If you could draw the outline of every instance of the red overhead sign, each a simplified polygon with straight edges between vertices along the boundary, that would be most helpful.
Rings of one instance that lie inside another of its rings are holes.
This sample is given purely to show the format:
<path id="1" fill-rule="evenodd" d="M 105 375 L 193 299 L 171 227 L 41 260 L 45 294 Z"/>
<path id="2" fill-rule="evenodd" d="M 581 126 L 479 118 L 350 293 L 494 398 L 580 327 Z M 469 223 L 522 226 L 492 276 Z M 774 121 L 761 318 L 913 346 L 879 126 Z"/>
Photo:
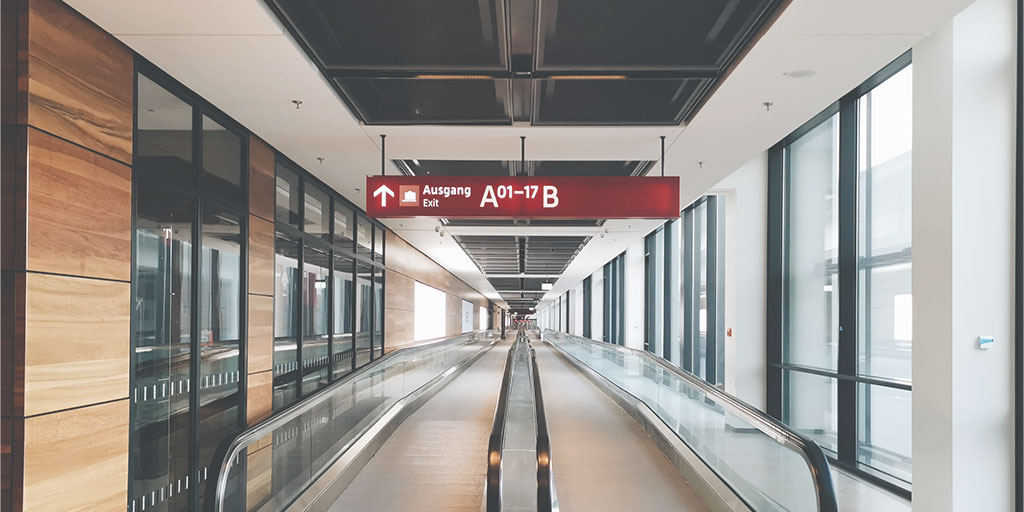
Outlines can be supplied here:
<path id="1" fill-rule="evenodd" d="M 679 177 L 503 177 L 469 176 L 374 176 L 367 178 L 366 189 L 367 213 L 373 217 L 496 218 L 583 219 L 634 218 L 677 218 L 679 214 Z"/>

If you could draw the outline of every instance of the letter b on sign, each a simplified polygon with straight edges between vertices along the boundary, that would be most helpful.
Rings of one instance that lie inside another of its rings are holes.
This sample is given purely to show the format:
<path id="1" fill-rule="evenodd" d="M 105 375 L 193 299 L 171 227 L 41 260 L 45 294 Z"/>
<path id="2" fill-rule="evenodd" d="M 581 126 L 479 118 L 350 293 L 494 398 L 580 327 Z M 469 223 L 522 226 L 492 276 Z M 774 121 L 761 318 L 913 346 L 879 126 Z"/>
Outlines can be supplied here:
<path id="1" fill-rule="evenodd" d="M 543 208 L 552 208 L 557 207 L 559 203 L 559 199 L 557 195 L 558 192 L 557 187 L 548 185 L 543 187 Z"/>

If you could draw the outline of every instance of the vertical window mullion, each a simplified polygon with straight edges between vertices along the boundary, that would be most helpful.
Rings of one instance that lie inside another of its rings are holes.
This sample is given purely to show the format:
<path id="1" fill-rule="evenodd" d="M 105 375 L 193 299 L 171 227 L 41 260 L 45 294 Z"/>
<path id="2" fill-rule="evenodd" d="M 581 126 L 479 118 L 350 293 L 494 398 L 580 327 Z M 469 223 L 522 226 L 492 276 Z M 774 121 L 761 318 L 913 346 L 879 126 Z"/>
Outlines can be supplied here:
<path id="1" fill-rule="evenodd" d="M 859 290 L 857 260 L 858 249 L 857 240 L 857 198 L 858 178 L 857 174 L 858 126 L 856 98 L 846 97 L 840 101 L 839 126 L 839 170 L 838 215 L 839 240 L 838 244 L 839 320 L 838 372 L 840 376 L 854 377 L 857 371 L 858 295 Z M 841 460 L 856 461 L 857 425 L 857 381 L 850 379 L 839 379 L 837 384 L 838 418 L 838 455 Z"/>
<path id="2" fill-rule="evenodd" d="M 682 263 L 682 316 L 684 323 L 682 346 L 682 361 L 683 369 L 692 373 L 694 372 L 693 364 L 694 338 L 696 312 L 694 296 L 694 245 L 693 241 L 694 233 L 694 213 L 692 208 L 687 208 L 683 214 L 682 239 L 683 254 Z"/>
<path id="3" fill-rule="evenodd" d="M 198 198 L 193 201 L 192 242 L 192 274 L 190 282 L 191 308 L 189 313 L 190 327 L 189 359 L 190 379 L 193 383 L 189 396 L 189 470 L 186 484 L 189 489 L 189 502 L 194 510 L 199 508 L 198 477 L 199 469 L 200 383 L 200 315 L 202 308 L 200 280 L 202 276 L 202 201 Z M 193 183 L 197 188 L 200 181 L 202 163 L 202 114 L 201 109 L 193 106 L 192 113 Z"/>
<path id="4" fill-rule="evenodd" d="M 768 152 L 768 178 L 767 219 L 768 238 L 767 257 L 767 298 L 766 327 L 767 340 L 766 349 L 766 411 L 770 416 L 781 420 L 784 416 L 783 406 L 785 391 L 783 387 L 783 371 L 780 366 L 783 360 L 783 354 L 785 295 L 784 231 L 785 227 L 785 171 L 784 160 L 786 151 L 782 145 L 777 145 Z"/>

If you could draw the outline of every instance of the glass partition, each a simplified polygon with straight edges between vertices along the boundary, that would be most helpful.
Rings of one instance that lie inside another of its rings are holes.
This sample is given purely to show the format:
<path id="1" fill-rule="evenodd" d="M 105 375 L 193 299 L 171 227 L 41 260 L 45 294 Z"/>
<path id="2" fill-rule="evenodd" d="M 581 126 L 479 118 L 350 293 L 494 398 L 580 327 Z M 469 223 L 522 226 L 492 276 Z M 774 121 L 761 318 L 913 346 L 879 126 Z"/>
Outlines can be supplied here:
<path id="1" fill-rule="evenodd" d="M 404 398 L 456 366 L 485 350 L 492 343 L 476 334 L 467 334 L 394 352 L 370 366 L 338 382 L 299 406 L 272 418 L 238 436 L 217 468 L 217 478 L 211 481 L 218 489 L 214 511 L 283 511 L 324 471 L 351 447 L 354 442 Z"/>
<path id="2" fill-rule="evenodd" d="M 716 390 L 663 360 L 644 351 L 629 349 L 547 330 L 543 337 L 562 352 L 645 404 L 754 511 L 782 511 L 835 510 L 835 501 L 827 461 L 814 443 L 776 423 L 749 406 L 737 407 L 738 400 Z M 816 462 L 812 463 L 795 443 L 805 443 Z M 819 501 L 819 492 L 824 493 L 824 507 Z"/>

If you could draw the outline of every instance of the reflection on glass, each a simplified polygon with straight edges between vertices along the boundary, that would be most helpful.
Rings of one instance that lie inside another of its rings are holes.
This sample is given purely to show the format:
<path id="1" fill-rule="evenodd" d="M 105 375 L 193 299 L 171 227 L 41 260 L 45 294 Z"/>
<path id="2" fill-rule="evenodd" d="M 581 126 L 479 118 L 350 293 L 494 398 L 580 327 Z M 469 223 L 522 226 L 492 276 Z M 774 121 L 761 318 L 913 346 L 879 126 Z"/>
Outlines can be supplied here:
<path id="1" fill-rule="evenodd" d="M 356 313 L 357 327 L 355 339 L 355 348 L 356 366 L 359 367 L 371 360 L 371 343 L 373 314 L 372 290 L 373 268 L 368 265 L 357 262 L 356 270 Z"/>
<path id="2" fill-rule="evenodd" d="M 911 276 L 911 199 L 912 69 L 908 66 L 859 99 L 858 108 L 860 119 L 858 191 L 858 226 L 860 290 L 859 373 L 907 380 L 911 379 L 912 317 Z"/>
<path id="3" fill-rule="evenodd" d="M 383 229 L 375 226 L 374 229 L 374 258 L 378 261 L 383 261 L 385 238 L 385 233 Z"/>
<path id="4" fill-rule="evenodd" d="M 202 184 L 203 190 L 223 198 L 236 201 L 242 201 L 242 142 L 240 137 L 204 115 L 202 121 Z"/>
<path id="5" fill-rule="evenodd" d="M 821 446 L 834 452 L 837 452 L 837 379 L 796 371 L 786 370 L 785 376 L 788 392 L 784 406 L 783 421 L 792 428 L 811 438 Z"/>
<path id="6" fill-rule="evenodd" d="M 838 151 L 838 114 L 816 127 L 796 141 L 787 149 L 789 164 L 787 181 L 789 185 L 788 203 L 786 294 L 788 304 L 783 352 L 784 362 L 836 370 L 838 354 Z"/>
<path id="7" fill-rule="evenodd" d="M 140 507 L 145 503 L 155 510 L 184 511 L 189 509 L 188 492 L 164 497 L 161 490 L 183 484 L 189 474 L 191 321 L 192 295 L 192 225 L 194 221 L 194 202 L 177 196 L 163 188 L 140 184 L 138 188 L 135 251 L 136 269 L 133 306 L 135 325 L 133 335 L 135 355 L 133 401 L 136 416 L 133 426 L 132 460 L 135 468 L 132 501 Z M 161 500 L 149 499 L 161 495 Z"/>
<path id="8" fill-rule="evenodd" d="M 321 237 L 325 240 L 329 240 L 330 230 L 330 198 L 326 193 L 313 185 L 307 180 L 305 189 L 305 207 L 304 211 L 305 221 L 305 225 L 304 229 L 305 233 Z"/>
<path id="9" fill-rule="evenodd" d="M 136 169 L 154 173 L 164 179 L 183 184 L 193 184 L 192 144 L 193 111 L 191 106 L 158 85 L 144 75 L 139 74 L 137 96 L 138 105 L 137 124 L 135 135 L 136 148 L 134 156 L 134 164 Z"/>
<path id="10" fill-rule="evenodd" d="M 328 347 L 329 335 L 328 331 L 329 259 L 327 254 L 307 246 L 303 254 L 303 323 L 302 355 L 303 363 L 302 394 L 314 391 L 327 384 L 328 380 L 329 358 Z"/>
<path id="11" fill-rule="evenodd" d="M 366 218 L 356 215 L 357 239 L 357 254 L 364 257 L 369 258 L 371 257 L 372 247 L 373 240 L 372 242 L 373 231 L 371 222 Z"/>
<path id="12" fill-rule="evenodd" d="M 298 308 L 301 304 L 298 299 L 300 282 L 298 265 L 299 243 L 278 234 L 275 245 L 275 285 L 274 308 L 274 347 L 273 408 L 276 410 L 289 404 L 299 397 L 299 392 L 297 380 L 299 374 L 298 351 Z"/>
<path id="13" fill-rule="evenodd" d="M 373 351 L 374 357 L 379 357 L 383 355 L 384 351 L 384 293 L 383 289 L 384 285 L 384 276 L 383 269 L 377 268 L 374 274 L 374 289 L 373 293 L 374 297 L 374 322 Z"/>
<path id="14" fill-rule="evenodd" d="M 334 243 L 342 246 L 342 248 L 353 251 L 352 242 L 354 239 L 354 215 L 353 210 L 336 200 L 334 203 Z"/>
<path id="15" fill-rule="evenodd" d="M 300 229 L 300 220 L 299 213 L 300 207 L 299 178 L 298 174 L 292 171 L 279 160 L 276 164 L 275 218 L 276 222 L 288 225 L 296 229 Z"/>
<path id="16" fill-rule="evenodd" d="M 911 481 L 911 419 L 911 391 L 861 383 L 858 387 L 859 410 L 859 420 L 857 457 L 858 461 L 891 474 L 908 482 Z"/>
<path id="17" fill-rule="evenodd" d="M 236 216 L 206 206 L 203 213 L 200 294 L 200 376 L 198 380 L 200 407 L 199 444 L 199 471 L 204 475 L 220 442 L 240 427 L 241 382 L 239 368 L 242 278 L 240 219 Z M 198 487 L 201 493 L 205 487 Z"/>
<path id="18" fill-rule="evenodd" d="M 333 340 L 333 377 L 337 379 L 351 372 L 353 368 L 353 310 L 354 302 L 353 259 L 345 256 L 336 255 L 334 261 L 333 310 L 334 333 Z"/>

